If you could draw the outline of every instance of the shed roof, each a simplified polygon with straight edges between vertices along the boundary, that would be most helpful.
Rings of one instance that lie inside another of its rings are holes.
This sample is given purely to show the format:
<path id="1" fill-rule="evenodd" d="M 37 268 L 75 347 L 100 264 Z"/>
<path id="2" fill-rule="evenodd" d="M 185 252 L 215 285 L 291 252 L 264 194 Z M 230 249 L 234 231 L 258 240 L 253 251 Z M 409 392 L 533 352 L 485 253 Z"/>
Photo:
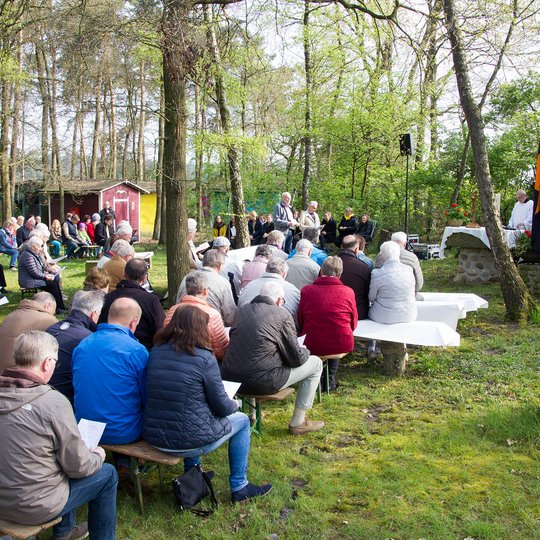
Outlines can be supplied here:
<path id="1" fill-rule="evenodd" d="M 65 180 L 62 184 L 65 192 L 81 195 L 92 193 L 98 193 L 119 185 L 127 185 L 137 190 L 142 193 L 149 193 L 148 190 L 128 180 L 108 179 L 97 180 L 91 179 L 78 179 L 76 180 Z M 38 191 L 49 193 L 54 193 L 58 192 L 58 183 L 48 183 Z"/>

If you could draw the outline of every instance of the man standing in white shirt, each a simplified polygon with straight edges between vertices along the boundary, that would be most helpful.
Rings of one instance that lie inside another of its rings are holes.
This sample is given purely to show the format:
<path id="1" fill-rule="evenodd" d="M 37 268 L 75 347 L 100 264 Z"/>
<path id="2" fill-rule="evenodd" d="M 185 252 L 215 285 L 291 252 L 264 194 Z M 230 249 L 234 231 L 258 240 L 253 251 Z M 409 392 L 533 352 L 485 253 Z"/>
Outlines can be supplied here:
<path id="1" fill-rule="evenodd" d="M 530 230 L 532 226 L 533 212 L 534 202 L 530 199 L 528 199 L 524 190 L 521 189 L 516 192 L 516 195 L 518 202 L 514 205 L 508 225 L 513 228 L 520 229 Z"/>

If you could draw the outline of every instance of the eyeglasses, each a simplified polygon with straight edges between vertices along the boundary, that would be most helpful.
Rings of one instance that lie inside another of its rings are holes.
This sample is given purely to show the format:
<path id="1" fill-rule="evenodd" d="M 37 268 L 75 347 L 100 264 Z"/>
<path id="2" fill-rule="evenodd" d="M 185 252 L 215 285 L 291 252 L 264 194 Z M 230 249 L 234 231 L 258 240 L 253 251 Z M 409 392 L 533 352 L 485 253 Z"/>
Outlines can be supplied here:
<path id="1" fill-rule="evenodd" d="M 58 358 L 57 358 L 51 356 L 47 357 L 48 360 L 52 360 L 55 364 L 55 366 L 58 362 Z"/>
<path id="2" fill-rule="evenodd" d="M 286 303 L 286 301 L 284 297 L 281 297 L 282 305 L 285 305 Z"/>

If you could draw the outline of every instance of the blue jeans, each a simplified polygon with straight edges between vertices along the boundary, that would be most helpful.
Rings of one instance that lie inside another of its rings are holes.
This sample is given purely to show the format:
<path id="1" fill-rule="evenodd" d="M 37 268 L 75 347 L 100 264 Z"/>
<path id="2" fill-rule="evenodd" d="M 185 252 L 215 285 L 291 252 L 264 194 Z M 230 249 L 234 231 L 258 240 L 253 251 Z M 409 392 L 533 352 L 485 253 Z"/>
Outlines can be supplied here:
<path id="1" fill-rule="evenodd" d="M 110 464 L 104 463 L 100 469 L 89 477 L 69 480 L 70 488 L 69 496 L 65 506 L 59 516 L 62 516 L 62 521 L 53 527 L 53 536 L 64 536 L 69 534 L 76 524 L 76 509 L 88 502 L 88 526 L 91 540 L 114 540 L 116 527 L 116 497 L 118 478 L 115 468 Z"/>
<path id="2" fill-rule="evenodd" d="M 61 242 L 57 240 L 51 240 L 50 242 L 53 252 L 53 256 L 56 258 L 60 256 L 61 246 Z"/>
<path id="3" fill-rule="evenodd" d="M 10 248 L 10 249 L 6 248 L 0 252 L 3 253 L 11 257 L 10 264 L 10 268 L 12 268 L 16 266 L 19 252 L 18 250 L 14 248 Z"/>
<path id="4" fill-rule="evenodd" d="M 288 254 L 290 254 L 292 247 L 293 237 L 293 233 L 291 229 L 288 229 L 283 242 L 283 251 L 287 253 Z"/>
<path id="5" fill-rule="evenodd" d="M 79 245 L 76 243 L 72 241 L 66 241 L 65 244 L 67 248 L 67 253 L 66 251 L 67 258 L 71 258 L 76 250 L 78 249 Z"/>
<path id="6" fill-rule="evenodd" d="M 184 457 L 184 469 L 186 470 L 200 463 L 200 456 L 207 454 L 211 452 L 220 446 L 226 441 L 230 439 L 228 449 L 230 473 L 229 480 L 231 492 L 238 491 L 247 485 L 248 456 L 250 447 L 250 422 L 248 416 L 241 412 L 237 412 L 227 417 L 231 424 L 231 432 L 216 441 L 196 449 L 180 450 L 175 450 L 159 449 L 179 457 Z"/>

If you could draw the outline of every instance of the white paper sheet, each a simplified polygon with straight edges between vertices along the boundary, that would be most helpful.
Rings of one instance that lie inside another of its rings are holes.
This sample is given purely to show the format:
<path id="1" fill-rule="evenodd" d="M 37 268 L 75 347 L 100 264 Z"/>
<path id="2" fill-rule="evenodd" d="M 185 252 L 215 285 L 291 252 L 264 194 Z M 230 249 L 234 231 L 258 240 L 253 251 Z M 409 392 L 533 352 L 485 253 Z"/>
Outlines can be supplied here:
<path id="1" fill-rule="evenodd" d="M 230 399 L 233 399 L 234 396 L 238 390 L 242 383 L 223 380 L 223 384 L 226 392 Z"/>
<path id="2" fill-rule="evenodd" d="M 96 448 L 98 445 L 103 433 L 107 423 L 98 422 L 85 419 L 81 419 L 79 422 L 78 427 L 81 437 L 84 442 L 89 449 Z"/>

